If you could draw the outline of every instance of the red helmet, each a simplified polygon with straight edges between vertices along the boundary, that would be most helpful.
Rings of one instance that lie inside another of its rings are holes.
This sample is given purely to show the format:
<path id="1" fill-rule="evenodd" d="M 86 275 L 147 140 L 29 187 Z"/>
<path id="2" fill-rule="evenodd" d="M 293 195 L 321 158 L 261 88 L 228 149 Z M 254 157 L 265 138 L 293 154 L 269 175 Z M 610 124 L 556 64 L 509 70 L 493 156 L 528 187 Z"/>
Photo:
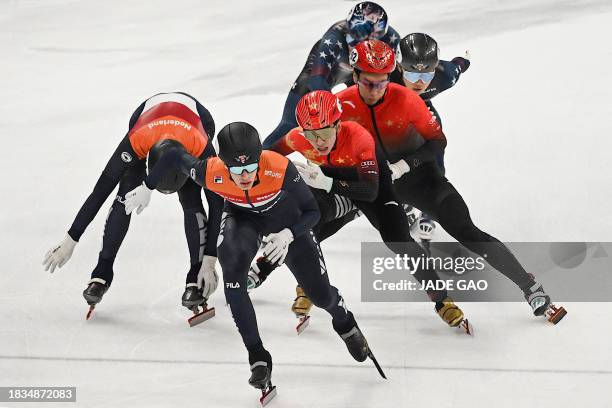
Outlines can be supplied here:
<path id="1" fill-rule="evenodd" d="M 390 74 L 395 68 L 395 54 L 392 48 L 387 44 L 379 40 L 372 39 L 358 43 L 351 51 L 349 58 L 350 63 L 353 68 L 363 72 L 374 73 L 379 73 Z"/>
<path id="2" fill-rule="evenodd" d="M 314 130 L 324 128 L 332 125 L 339 120 L 342 112 L 342 107 L 340 101 L 335 95 L 328 91 L 321 90 L 317 90 L 308 93 L 301 98 L 298 103 L 296 109 L 296 118 L 299 126 L 306 130 Z"/>

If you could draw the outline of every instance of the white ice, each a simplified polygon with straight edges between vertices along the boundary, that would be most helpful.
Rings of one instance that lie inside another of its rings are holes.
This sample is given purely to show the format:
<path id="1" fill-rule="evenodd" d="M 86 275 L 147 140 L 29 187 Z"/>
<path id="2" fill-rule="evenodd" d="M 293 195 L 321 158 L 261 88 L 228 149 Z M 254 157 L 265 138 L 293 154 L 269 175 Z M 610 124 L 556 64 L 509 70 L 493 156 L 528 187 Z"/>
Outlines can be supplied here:
<path id="1" fill-rule="evenodd" d="M 46 250 L 61 239 L 127 127 L 130 114 L 141 101 L 156 92 L 184 90 L 199 98 L 213 112 L 218 129 L 231 120 L 251 121 L 265 136 L 278 122 L 286 94 L 313 43 L 331 23 L 346 16 L 351 1 L 202 1 L 92 2 L 61 0 L 0 2 L 1 83 L 0 120 L 2 199 L 0 217 L 0 386 L 77 386 L 78 407 L 256 407 L 258 393 L 247 385 L 246 353 L 219 289 L 211 301 L 218 316 L 198 328 L 188 328 L 180 299 L 188 258 L 182 230 L 182 216 L 176 197 L 155 196 L 145 213 L 135 218 L 115 264 L 115 282 L 91 321 L 84 321 L 86 306 L 80 294 L 97 259 L 108 201 L 82 238 L 70 262 L 51 276 L 39 265 Z M 447 173 L 467 201 L 478 226 L 505 241 L 604 241 L 612 239 L 610 148 L 612 3 L 606 0 L 423 2 L 391 0 L 381 2 L 401 35 L 423 30 L 437 38 L 446 60 L 471 49 L 472 65 L 456 86 L 435 100 L 448 136 Z M 569 315 L 556 327 L 532 317 L 526 303 L 461 305 L 478 330 L 474 338 L 455 334 L 438 319 L 429 303 L 360 303 L 359 276 L 359 241 L 379 240 L 371 228 L 360 219 L 323 244 L 332 282 L 341 289 L 390 380 L 381 380 L 370 363 L 354 363 L 333 331 L 327 313 L 314 311 L 309 331 L 297 338 L 290 310 L 294 281 L 287 270 L 276 273 L 253 297 L 263 341 L 274 357 L 274 381 L 280 393 L 270 407 L 549 407 L 612 406 L 609 390 L 612 379 L 610 304 L 566 303 Z M 26 403 L 5 406 L 40 406 Z"/>

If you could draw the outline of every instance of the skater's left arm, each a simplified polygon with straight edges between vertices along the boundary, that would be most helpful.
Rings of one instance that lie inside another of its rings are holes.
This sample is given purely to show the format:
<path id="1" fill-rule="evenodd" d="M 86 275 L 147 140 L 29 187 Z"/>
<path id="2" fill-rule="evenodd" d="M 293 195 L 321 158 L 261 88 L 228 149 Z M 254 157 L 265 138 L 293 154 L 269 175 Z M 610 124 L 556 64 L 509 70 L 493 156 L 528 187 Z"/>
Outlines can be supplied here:
<path id="1" fill-rule="evenodd" d="M 436 76 L 440 76 L 438 78 L 434 78 L 435 83 L 435 88 L 437 88 L 436 95 L 454 86 L 458 81 L 462 73 L 466 71 L 470 66 L 470 62 L 468 59 L 461 57 L 456 57 L 451 61 L 440 60 L 436 72 Z"/>
<path id="2" fill-rule="evenodd" d="M 204 251 L 204 255 L 217 257 L 217 239 L 220 232 L 220 226 L 224 202 L 223 198 L 207 189 L 204 189 L 204 193 L 206 197 L 209 209 L 209 215 L 206 227 L 206 241 Z M 209 142 L 202 156 L 201 156 L 203 160 L 216 156 L 212 143 Z M 206 161 L 201 166 L 205 168 Z"/>
<path id="3" fill-rule="evenodd" d="M 407 157 L 405 159 L 410 167 L 419 165 L 420 163 L 436 161 L 436 158 L 443 153 L 447 143 L 446 137 L 439 123 L 428 108 L 425 103 L 418 95 L 412 93 L 408 96 L 411 98 L 410 120 L 414 125 L 416 130 L 426 141 L 418 150 Z"/>
<path id="4" fill-rule="evenodd" d="M 286 191 L 298 206 L 302 214 L 298 221 L 295 224 L 288 227 L 295 238 L 305 233 L 316 225 L 320 218 L 320 213 L 317 202 L 309 188 L 300 175 L 293 163 L 288 161 L 285 177 L 282 189 Z"/>

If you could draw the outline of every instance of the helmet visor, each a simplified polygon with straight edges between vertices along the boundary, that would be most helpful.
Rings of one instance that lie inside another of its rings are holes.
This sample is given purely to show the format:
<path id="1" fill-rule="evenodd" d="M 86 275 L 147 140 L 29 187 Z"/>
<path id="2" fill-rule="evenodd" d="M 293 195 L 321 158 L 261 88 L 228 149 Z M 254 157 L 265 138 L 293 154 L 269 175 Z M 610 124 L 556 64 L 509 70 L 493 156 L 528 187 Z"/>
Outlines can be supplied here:
<path id="1" fill-rule="evenodd" d="M 387 80 L 379 81 L 370 81 L 364 78 L 360 78 L 357 82 L 358 84 L 363 86 L 371 90 L 375 90 L 376 91 L 381 90 L 387 87 L 390 82 L 387 78 Z"/>
<path id="2" fill-rule="evenodd" d="M 321 139 L 322 141 L 326 141 L 337 135 L 336 134 L 336 129 L 335 125 L 323 128 L 314 130 L 304 130 L 304 136 L 308 141 L 314 142 L 318 139 Z"/>
<path id="3" fill-rule="evenodd" d="M 247 171 L 248 173 L 252 173 L 258 169 L 258 163 L 252 163 L 247 165 L 239 166 L 233 166 L 229 167 L 229 171 L 234 174 L 238 175 L 242 174 L 243 171 Z"/>
<path id="4" fill-rule="evenodd" d="M 431 81 L 435 75 L 435 71 L 429 72 L 418 72 L 404 71 L 403 74 L 403 78 L 408 81 L 412 83 L 416 83 L 420 80 L 426 83 Z"/>

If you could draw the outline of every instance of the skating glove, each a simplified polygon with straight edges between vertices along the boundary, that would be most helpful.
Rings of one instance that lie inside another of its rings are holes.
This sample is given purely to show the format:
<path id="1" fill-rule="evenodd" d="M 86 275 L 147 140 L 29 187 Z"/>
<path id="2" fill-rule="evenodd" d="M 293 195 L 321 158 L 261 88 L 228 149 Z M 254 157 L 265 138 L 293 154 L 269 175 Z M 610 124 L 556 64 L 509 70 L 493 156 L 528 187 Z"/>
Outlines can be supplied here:
<path id="1" fill-rule="evenodd" d="M 209 299 L 212 294 L 217 289 L 218 283 L 218 276 L 215 267 L 217 261 L 216 257 L 205 255 L 202 260 L 202 264 L 199 271 L 197 280 L 198 284 L 198 288 L 202 289 L 202 294 L 204 298 Z"/>
<path id="2" fill-rule="evenodd" d="M 50 268 L 50 273 L 53 273 L 56 267 L 61 268 L 70 258 L 77 243 L 67 234 L 65 238 L 59 245 L 55 246 L 48 251 L 45 256 L 42 263 L 45 267 L 45 271 L 48 271 Z"/>
<path id="3" fill-rule="evenodd" d="M 388 166 L 392 173 L 392 181 L 394 181 L 398 179 L 410 171 L 410 168 L 407 162 L 403 159 L 400 160 L 394 163 L 387 162 Z"/>
<path id="4" fill-rule="evenodd" d="M 148 206 L 152 192 L 152 190 L 148 188 L 143 181 L 142 185 L 132 190 L 125 195 L 124 205 L 126 214 L 130 215 L 135 209 L 137 214 L 139 214 Z"/>
<path id="5" fill-rule="evenodd" d="M 333 183 L 333 179 L 325 175 L 322 171 L 320 167 L 311 163 L 306 164 L 299 162 L 294 162 L 294 164 L 307 185 L 313 188 L 325 190 L 326 192 L 330 192 Z"/>
<path id="6" fill-rule="evenodd" d="M 462 73 L 466 71 L 469 67 L 471 62 L 471 55 L 469 50 L 466 50 L 465 53 L 464 57 L 456 57 L 451 60 L 451 62 L 459 66 L 461 70 Z"/>
<path id="7" fill-rule="evenodd" d="M 287 227 L 279 232 L 270 234 L 264 238 L 265 245 L 263 251 L 264 257 L 271 263 L 281 265 L 284 261 L 289 249 L 289 245 L 294 239 L 293 233 Z"/>

